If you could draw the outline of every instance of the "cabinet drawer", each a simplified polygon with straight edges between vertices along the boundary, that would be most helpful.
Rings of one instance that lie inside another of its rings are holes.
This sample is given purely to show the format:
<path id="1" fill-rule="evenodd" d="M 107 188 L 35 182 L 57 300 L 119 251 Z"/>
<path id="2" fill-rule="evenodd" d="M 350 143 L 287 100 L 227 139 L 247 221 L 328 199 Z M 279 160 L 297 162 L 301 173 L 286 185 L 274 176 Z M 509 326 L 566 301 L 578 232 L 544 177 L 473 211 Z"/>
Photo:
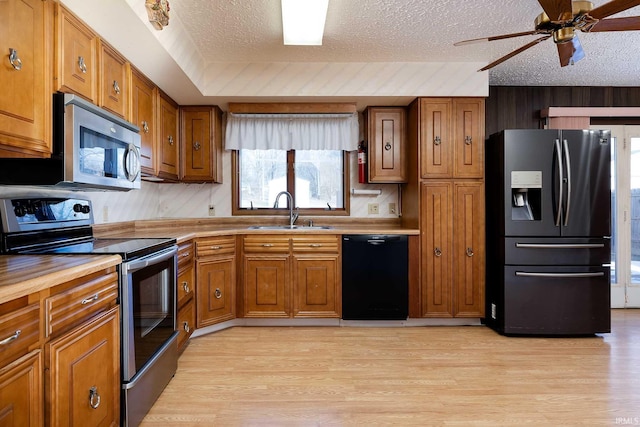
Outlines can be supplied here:
<path id="1" fill-rule="evenodd" d="M 178 249 L 177 257 L 178 261 L 178 270 L 181 271 L 186 268 L 190 266 L 193 259 L 194 252 L 193 241 L 183 242 L 183 243 L 179 244 Z"/>
<path id="2" fill-rule="evenodd" d="M 0 317 L 0 367 L 23 355 L 28 353 L 30 347 L 38 343 L 39 339 L 39 303 L 35 303 L 6 314 Z"/>
<path id="3" fill-rule="evenodd" d="M 231 236 L 225 236 L 219 237 L 198 239 L 196 242 L 196 250 L 198 258 L 210 256 L 224 255 L 231 254 L 235 254 L 235 237 Z"/>
<path id="4" fill-rule="evenodd" d="M 46 299 L 45 305 L 46 315 L 46 333 L 47 337 L 65 332 L 85 321 L 96 314 L 109 308 L 117 303 L 118 291 L 118 277 L 116 271 L 111 273 L 98 275 L 88 281 Z"/>
<path id="5" fill-rule="evenodd" d="M 194 274 L 194 268 L 189 268 L 179 273 L 178 277 L 177 286 L 177 294 L 178 308 L 181 307 L 193 296 L 195 287 Z"/>
<path id="6" fill-rule="evenodd" d="M 302 236 L 295 236 L 292 238 L 293 252 L 300 253 L 312 253 L 319 252 L 326 253 L 328 252 L 333 253 L 337 253 L 339 250 L 340 241 L 337 235 L 306 235 Z"/>
<path id="7" fill-rule="evenodd" d="M 179 310 L 177 322 L 178 334 L 177 342 L 178 350 L 181 351 L 189 338 L 195 329 L 196 321 L 194 306 L 193 302 L 187 304 Z"/>
<path id="8" fill-rule="evenodd" d="M 254 236 L 245 236 L 243 242 L 243 248 L 245 253 L 253 253 L 257 252 L 262 253 L 285 253 L 289 252 L 289 244 L 290 236 L 276 235 L 256 235 Z"/>

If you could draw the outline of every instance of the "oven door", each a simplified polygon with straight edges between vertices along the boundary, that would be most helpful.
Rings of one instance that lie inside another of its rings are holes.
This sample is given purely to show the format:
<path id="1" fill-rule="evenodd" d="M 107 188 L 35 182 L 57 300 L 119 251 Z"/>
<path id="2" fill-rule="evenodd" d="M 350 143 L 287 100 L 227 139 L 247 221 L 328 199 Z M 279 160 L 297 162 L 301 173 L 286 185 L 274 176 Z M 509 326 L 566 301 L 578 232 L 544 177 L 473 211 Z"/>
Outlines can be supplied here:
<path id="1" fill-rule="evenodd" d="M 121 267 L 122 348 L 122 368 L 123 382 L 128 382 L 149 363 L 159 351 L 176 334 L 176 299 L 177 245 L 171 248 L 148 256 L 123 263 Z"/>

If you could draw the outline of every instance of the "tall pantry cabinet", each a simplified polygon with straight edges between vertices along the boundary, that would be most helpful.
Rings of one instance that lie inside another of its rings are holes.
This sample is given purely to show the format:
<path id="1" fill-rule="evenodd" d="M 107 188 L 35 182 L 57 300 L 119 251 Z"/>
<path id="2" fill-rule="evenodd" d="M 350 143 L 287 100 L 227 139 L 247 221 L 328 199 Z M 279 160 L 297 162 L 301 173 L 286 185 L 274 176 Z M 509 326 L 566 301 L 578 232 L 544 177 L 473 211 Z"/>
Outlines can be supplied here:
<path id="1" fill-rule="evenodd" d="M 420 226 L 420 279 L 418 289 L 413 289 L 411 294 L 417 296 L 410 304 L 410 317 L 484 317 L 485 260 L 484 177 L 484 98 L 418 98 L 409 106 L 408 125 L 408 153 L 418 153 L 408 165 L 408 181 L 403 190 L 403 223 L 407 226 Z"/>

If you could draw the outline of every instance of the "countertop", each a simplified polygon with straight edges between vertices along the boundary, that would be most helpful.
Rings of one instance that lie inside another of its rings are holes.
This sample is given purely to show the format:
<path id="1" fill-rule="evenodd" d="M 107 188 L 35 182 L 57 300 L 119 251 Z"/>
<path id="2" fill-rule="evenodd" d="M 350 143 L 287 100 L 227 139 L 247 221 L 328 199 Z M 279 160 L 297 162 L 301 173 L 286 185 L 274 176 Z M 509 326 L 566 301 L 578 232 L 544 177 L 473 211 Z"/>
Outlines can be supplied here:
<path id="1" fill-rule="evenodd" d="M 104 269 L 122 263 L 119 255 L 0 255 L 0 303 L 2 303 L 31 294 Z"/>

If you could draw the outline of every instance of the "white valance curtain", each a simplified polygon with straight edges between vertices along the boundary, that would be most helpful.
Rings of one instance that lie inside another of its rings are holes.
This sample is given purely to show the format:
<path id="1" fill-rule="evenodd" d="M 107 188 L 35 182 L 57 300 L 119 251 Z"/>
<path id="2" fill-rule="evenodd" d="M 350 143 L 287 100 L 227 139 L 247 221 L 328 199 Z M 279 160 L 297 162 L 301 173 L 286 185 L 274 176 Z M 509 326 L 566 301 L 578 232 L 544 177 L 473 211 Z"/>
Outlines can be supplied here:
<path id="1" fill-rule="evenodd" d="M 229 114 L 226 127 L 225 148 L 230 150 L 249 149 L 266 150 L 270 149 L 285 150 L 339 150 L 352 151 L 357 150 L 359 131 L 357 114 Z"/>

